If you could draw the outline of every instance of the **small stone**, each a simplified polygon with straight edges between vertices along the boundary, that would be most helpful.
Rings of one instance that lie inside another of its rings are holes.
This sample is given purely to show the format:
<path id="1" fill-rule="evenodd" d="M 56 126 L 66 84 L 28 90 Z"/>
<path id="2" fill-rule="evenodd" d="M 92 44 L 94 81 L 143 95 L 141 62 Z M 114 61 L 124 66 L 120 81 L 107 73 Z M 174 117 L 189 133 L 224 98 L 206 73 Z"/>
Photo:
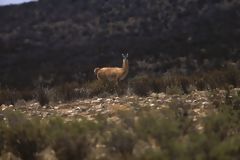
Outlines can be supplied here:
<path id="1" fill-rule="evenodd" d="M 114 100 L 115 103 L 119 103 L 121 101 L 118 100 Z"/>
<path id="2" fill-rule="evenodd" d="M 162 107 L 160 108 L 169 108 L 169 106 L 164 104 L 160 106 Z"/>
<path id="3" fill-rule="evenodd" d="M 196 120 L 197 122 L 197 117 L 195 115 L 193 118 L 194 123 Z"/>
<path id="4" fill-rule="evenodd" d="M 151 93 L 150 96 L 156 98 L 158 98 L 158 94 L 156 93 Z"/>
<path id="5" fill-rule="evenodd" d="M 81 110 L 84 112 L 87 111 L 88 107 L 86 106 L 81 106 Z"/>
<path id="6" fill-rule="evenodd" d="M 7 107 L 7 106 L 3 104 L 1 106 L 2 111 L 3 111 L 8 108 Z"/>
<path id="7" fill-rule="evenodd" d="M 69 114 L 73 113 L 73 110 L 68 110 L 67 113 Z"/>
<path id="8" fill-rule="evenodd" d="M 102 144 L 96 144 L 96 148 L 106 148 L 106 145 Z"/>
<path id="9" fill-rule="evenodd" d="M 154 100 L 152 99 L 148 99 L 148 102 L 152 102 Z"/>
<path id="10" fill-rule="evenodd" d="M 97 109 L 96 112 L 101 112 L 103 110 L 101 109 Z"/>
<path id="11" fill-rule="evenodd" d="M 109 99 L 104 100 L 107 102 L 111 102 L 112 100 L 108 98 Z"/>
<path id="12" fill-rule="evenodd" d="M 158 93 L 158 98 L 165 98 L 166 96 L 166 94 L 164 93 Z"/>
<path id="13" fill-rule="evenodd" d="M 133 102 L 128 102 L 128 104 L 132 105 L 133 104 L 135 103 Z"/>
<path id="14" fill-rule="evenodd" d="M 103 108 L 102 104 L 98 104 L 100 105 L 97 105 L 93 108 L 98 109 L 99 109 Z"/>
<path id="15" fill-rule="evenodd" d="M 88 104 L 92 103 L 88 100 L 84 100 L 86 101 L 83 101 L 83 103 Z"/>
<path id="16" fill-rule="evenodd" d="M 60 108 L 57 106 L 54 107 L 55 111 L 56 110 Z"/>
<path id="17" fill-rule="evenodd" d="M 210 103 L 208 102 L 202 102 L 203 105 L 208 105 Z"/>
<path id="18" fill-rule="evenodd" d="M 200 109 L 198 108 L 192 110 L 196 113 L 199 113 L 200 111 Z"/>
<path id="19" fill-rule="evenodd" d="M 155 106 L 155 104 L 151 103 L 153 104 L 150 104 L 151 107 Z"/>
<path id="20" fill-rule="evenodd" d="M 102 101 L 102 98 L 97 98 L 99 99 L 93 100 L 92 99 L 91 103 L 98 103 Z"/>

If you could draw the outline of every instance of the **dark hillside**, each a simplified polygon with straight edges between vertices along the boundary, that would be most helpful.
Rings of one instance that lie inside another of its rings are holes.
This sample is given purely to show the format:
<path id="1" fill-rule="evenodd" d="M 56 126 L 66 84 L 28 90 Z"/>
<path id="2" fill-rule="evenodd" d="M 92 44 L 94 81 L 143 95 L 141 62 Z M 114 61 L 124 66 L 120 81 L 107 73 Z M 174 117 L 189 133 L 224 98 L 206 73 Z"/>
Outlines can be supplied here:
<path id="1" fill-rule="evenodd" d="M 40 75 L 47 79 L 52 79 L 51 83 L 54 84 L 70 81 L 76 81 L 80 82 L 93 79 L 93 68 L 97 66 L 110 65 L 121 65 L 120 52 L 129 52 L 132 66 L 130 76 L 134 75 L 139 69 L 136 62 L 143 60 L 162 63 L 165 60 L 169 61 L 170 57 L 188 56 L 192 59 L 196 58 L 200 66 L 206 58 L 219 62 L 226 59 L 235 62 L 239 59 L 240 33 L 240 2 L 236 0 L 179 0 L 175 1 L 169 0 L 90 0 L 39 0 L 39 2 L 29 3 L 24 5 L 0 7 L 0 69 L 1 77 L 0 81 L 2 86 L 15 87 L 20 87 L 33 86 Z M 163 73 L 175 65 L 171 62 L 153 70 Z"/>

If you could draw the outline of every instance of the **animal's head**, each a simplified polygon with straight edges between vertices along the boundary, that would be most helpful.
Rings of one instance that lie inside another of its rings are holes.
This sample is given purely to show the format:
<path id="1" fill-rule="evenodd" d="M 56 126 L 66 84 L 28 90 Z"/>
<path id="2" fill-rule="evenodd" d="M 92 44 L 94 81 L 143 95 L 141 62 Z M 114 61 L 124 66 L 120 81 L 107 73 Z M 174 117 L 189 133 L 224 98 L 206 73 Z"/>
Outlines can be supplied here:
<path id="1" fill-rule="evenodd" d="M 128 53 L 126 54 L 122 54 L 123 59 L 126 60 L 128 57 Z"/>

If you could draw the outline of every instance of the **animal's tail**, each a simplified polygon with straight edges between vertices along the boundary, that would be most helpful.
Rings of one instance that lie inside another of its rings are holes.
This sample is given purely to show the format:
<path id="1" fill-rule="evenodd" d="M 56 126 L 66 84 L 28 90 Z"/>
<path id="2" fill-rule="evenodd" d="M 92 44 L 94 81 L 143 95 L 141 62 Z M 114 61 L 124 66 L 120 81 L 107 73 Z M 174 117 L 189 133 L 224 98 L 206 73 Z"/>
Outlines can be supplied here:
<path id="1" fill-rule="evenodd" d="M 95 74 L 97 74 L 97 72 L 101 69 L 99 68 L 95 68 L 94 71 Z"/>

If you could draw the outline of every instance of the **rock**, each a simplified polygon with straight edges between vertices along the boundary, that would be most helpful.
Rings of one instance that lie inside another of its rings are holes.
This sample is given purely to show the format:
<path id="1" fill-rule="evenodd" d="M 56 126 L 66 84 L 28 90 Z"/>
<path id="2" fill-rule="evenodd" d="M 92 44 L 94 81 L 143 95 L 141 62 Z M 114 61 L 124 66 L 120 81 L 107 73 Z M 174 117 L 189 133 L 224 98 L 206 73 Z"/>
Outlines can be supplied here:
<path id="1" fill-rule="evenodd" d="M 92 100 L 91 103 L 100 103 L 102 100 L 102 98 L 97 98 L 96 100 Z"/>
<path id="2" fill-rule="evenodd" d="M 133 104 L 135 103 L 133 102 L 128 102 L 128 104 L 132 105 Z"/>
<path id="3" fill-rule="evenodd" d="M 86 112 L 84 111 L 88 111 L 86 110 L 90 107 L 84 106 L 79 107 L 81 108 L 81 111 Z"/>
<path id="4" fill-rule="evenodd" d="M 55 110 L 59 109 L 59 106 L 55 106 L 54 108 Z"/>
<path id="5" fill-rule="evenodd" d="M 166 96 L 166 94 L 164 93 L 158 93 L 158 98 L 165 98 Z"/>
<path id="6" fill-rule="evenodd" d="M 169 106 L 165 104 L 164 104 L 159 107 L 163 109 L 165 108 L 169 108 Z"/>
<path id="7" fill-rule="evenodd" d="M 100 112 L 104 110 L 100 108 L 101 109 L 97 109 L 96 112 Z"/>
<path id="8" fill-rule="evenodd" d="M 154 107 L 156 105 L 152 103 L 151 105 L 150 103 L 150 107 Z"/>
<path id="9" fill-rule="evenodd" d="M 158 94 L 153 92 L 153 93 L 150 94 L 151 97 L 158 98 Z"/>
<path id="10" fill-rule="evenodd" d="M 4 104 L 1 105 L 1 109 L 3 112 L 6 108 L 7 110 L 7 106 Z"/>
<path id="11" fill-rule="evenodd" d="M 109 104 L 112 100 L 113 99 L 109 99 L 109 98 L 105 100 L 105 102 L 109 102 Z"/>
<path id="12" fill-rule="evenodd" d="M 100 104 L 93 107 L 96 109 L 102 109 L 103 108 L 102 104 Z"/>
<path id="13" fill-rule="evenodd" d="M 88 104 L 92 103 L 88 100 L 84 100 L 83 103 Z"/>
<path id="14" fill-rule="evenodd" d="M 197 124 L 196 127 L 197 130 L 201 131 L 205 128 L 200 124 Z"/>
<path id="15" fill-rule="evenodd" d="M 70 114 L 74 112 L 73 110 L 68 110 L 67 113 Z"/>
<path id="16" fill-rule="evenodd" d="M 152 102 L 153 100 L 154 99 L 148 98 L 148 102 Z"/>
<path id="17" fill-rule="evenodd" d="M 119 103 L 120 101 L 116 99 L 117 100 L 114 100 L 115 103 Z"/>
<path id="18" fill-rule="evenodd" d="M 191 101 L 193 100 L 187 100 L 184 102 L 189 103 L 193 102 Z"/>
<path id="19" fill-rule="evenodd" d="M 75 111 L 76 110 L 81 110 L 81 108 L 80 107 L 76 107 Z"/>
<path id="20" fill-rule="evenodd" d="M 97 101 L 100 101 L 104 98 L 97 98 Z"/>
<path id="21" fill-rule="evenodd" d="M 167 102 L 169 103 L 172 102 L 172 98 L 170 96 L 169 98 L 164 101 Z"/>
<path id="22" fill-rule="evenodd" d="M 194 110 L 193 108 L 193 112 L 198 113 L 200 112 L 200 109 L 199 108 L 195 108 Z"/>
<path id="23" fill-rule="evenodd" d="M 204 101 L 206 102 L 202 102 L 202 105 L 209 105 L 211 103 Z"/>

